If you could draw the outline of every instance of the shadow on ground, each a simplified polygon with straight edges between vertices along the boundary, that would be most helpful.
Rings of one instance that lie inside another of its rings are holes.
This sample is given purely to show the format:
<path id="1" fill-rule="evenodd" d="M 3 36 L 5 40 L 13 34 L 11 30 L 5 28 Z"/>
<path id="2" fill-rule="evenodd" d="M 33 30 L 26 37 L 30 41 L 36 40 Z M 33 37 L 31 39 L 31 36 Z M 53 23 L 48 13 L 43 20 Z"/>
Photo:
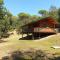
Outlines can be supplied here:
<path id="1" fill-rule="evenodd" d="M 5 41 L 1 39 L 0 38 L 0 43 L 6 42 L 8 41 Z"/>
<path id="2" fill-rule="evenodd" d="M 40 34 L 40 38 L 39 35 L 36 35 L 38 36 L 34 35 L 34 39 L 32 37 L 32 35 L 31 35 L 21 38 L 18 39 L 20 40 L 35 40 L 39 39 L 49 36 L 54 34 L 50 34 L 46 33 L 48 34 Z"/>

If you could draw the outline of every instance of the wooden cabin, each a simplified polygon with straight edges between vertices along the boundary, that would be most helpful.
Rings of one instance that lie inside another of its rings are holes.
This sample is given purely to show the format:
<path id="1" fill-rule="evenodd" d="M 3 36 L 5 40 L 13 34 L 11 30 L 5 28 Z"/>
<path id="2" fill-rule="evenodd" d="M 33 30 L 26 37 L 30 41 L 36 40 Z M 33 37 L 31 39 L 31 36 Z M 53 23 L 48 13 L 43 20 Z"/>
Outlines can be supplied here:
<path id="1" fill-rule="evenodd" d="M 43 18 L 38 20 L 34 22 L 32 22 L 22 26 L 22 33 L 25 34 L 31 33 L 35 34 L 35 33 L 39 34 L 44 33 L 44 34 L 49 33 L 57 33 L 58 31 L 58 30 L 56 26 L 57 24 L 58 26 L 58 22 L 52 18 L 50 17 L 45 17 L 47 18 Z"/>

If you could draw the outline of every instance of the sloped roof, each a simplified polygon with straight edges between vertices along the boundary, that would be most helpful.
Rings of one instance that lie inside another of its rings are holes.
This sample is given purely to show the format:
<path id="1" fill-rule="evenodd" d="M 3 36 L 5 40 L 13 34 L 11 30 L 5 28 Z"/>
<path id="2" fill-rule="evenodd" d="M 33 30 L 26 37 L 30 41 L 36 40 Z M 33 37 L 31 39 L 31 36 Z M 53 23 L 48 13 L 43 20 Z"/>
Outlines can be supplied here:
<path id="1" fill-rule="evenodd" d="M 36 20 L 31 20 L 31 21 L 25 24 L 21 24 L 21 27 L 26 26 L 37 22 L 41 20 L 51 19 L 53 21 L 53 23 L 58 24 L 58 22 L 51 17 L 42 17 Z M 53 20 L 54 20 L 54 21 Z M 22 23 L 22 22 L 21 22 Z"/>
<path id="2" fill-rule="evenodd" d="M 47 17 L 41 17 L 33 20 L 30 19 L 29 21 L 27 20 L 26 21 L 28 21 L 28 22 L 26 22 L 26 23 L 24 21 L 21 20 L 20 23 L 21 28 L 23 26 L 36 22 Z M 24 24 L 25 23 L 25 24 Z"/>

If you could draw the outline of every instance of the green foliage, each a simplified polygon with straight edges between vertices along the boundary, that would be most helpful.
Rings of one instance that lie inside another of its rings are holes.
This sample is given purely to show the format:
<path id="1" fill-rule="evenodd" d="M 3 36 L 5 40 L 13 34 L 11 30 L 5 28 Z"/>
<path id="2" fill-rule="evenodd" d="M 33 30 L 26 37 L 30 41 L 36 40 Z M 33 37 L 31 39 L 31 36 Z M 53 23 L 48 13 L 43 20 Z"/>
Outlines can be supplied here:
<path id="1" fill-rule="evenodd" d="M 51 17 L 59 22 L 58 19 L 58 14 L 59 16 L 58 12 L 59 13 L 57 8 L 55 6 L 51 6 L 49 10 L 50 11 L 44 10 L 40 10 L 38 13 L 42 15 L 42 17 L 46 17 L 50 16 Z M 60 19 L 60 18 L 59 17 L 59 19 Z"/>
<path id="2" fill-rule="evenodd" d="M 42 15 L 44 17 L 46 17 L 48 15 L 48 11 L 44 10 L 39 10 L 39 12 L 38 13 Z"/>
<path id="3" fill-rule="evenodd" d="M 5 27 L 4 15 L 4 10 L 3 12 L 4 7 L 3 9 L 3 4 L 2 0 L 0 2 L 0 38 L 2 36 L 5 31 L 4 29 Z"/>
<path id="4" fill-rule="evenodd" d="M 55 6 L 51 6 L 49 12 L 49 16 L 50 16 L 56 20 L 58 19 L 58 10 Z"/>
<path id="5" fill-rule="evenodd" d="M 19 13 L 18 15 L 18 19 L 16 24 L 17 32 L 20 33 L 19 31 L 21 31 L 21 26 L 22 26 L 29 23 L 30 19 L 31 16 L 29 14 L 25 13 Z"/>
<path id="6" fill-rule="evenodd" d="M 4 17 L 3 12 L 3 2 L 2 1 L 4 0 L 1 0 L 0 3 L 0 20 L 3 19 L 3 15 Z"/>
<path id="7" fill-rule="evenodd" d="M 26 13 L 19 13 L 18 16 L 20 19 L 20 20 L 24 20 L 24 18 L 29 18 L 30 15 Z"/>
<path id="8" fill-rule="evenodd" d="M 6 11 L 8 10 L 4 7 L 3 2 L 2 2 L 1 1 L 3 1 L 4 0 L 0 0 L 0 1 L 1 3 L 0 3 L 0 37 L 1 37 L 5 36 L 8 32 L 9 30 L 13 29 L 13 23 L 12 14 L 8 11 Z"/>
<path id="9" fill-rule="evenodd" d="M 29 21 L 30 15 L 26 13 L 19 13 L 18 15 L 18 19 L 22 24 L 20 25 L 24 24 L 27 24 Z"/>
<path id="10" fill-rule="evenodd" d="M 0 0 L 0 5 L 3 4 L 3 0 Z"/>
<path id="11" fill-rule="evenodd" d="M 58 21 L 60 24 L 60 7 L 58 10 Z"/>

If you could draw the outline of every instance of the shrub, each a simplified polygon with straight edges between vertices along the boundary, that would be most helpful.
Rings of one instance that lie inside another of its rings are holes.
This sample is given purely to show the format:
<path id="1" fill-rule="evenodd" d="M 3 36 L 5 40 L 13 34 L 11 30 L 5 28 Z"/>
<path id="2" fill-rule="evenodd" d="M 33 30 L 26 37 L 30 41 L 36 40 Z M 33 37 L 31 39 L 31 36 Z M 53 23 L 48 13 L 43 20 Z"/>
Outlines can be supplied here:
<path id="1" fill-rule="evenodd" d="M 3 60 L 10 60 L 9 57 L 10 56 L 6 56 L 1 59 Z"/>
<path id="2" fill-rule="evenodd" d="M 46 53 L 40 50 L 32 49 L 28 49 L 30 50 L 17 51 L 11 53 L 11 56 L 8 57 L 8 56 L 2 58 L 2 60 L 60 60 L 60 57 L 55 57 L 55 55 L 51 55 L 49 58 Z"/>
<path id="3" fill-rule="evenodd" d="M 11 56 L 10 56 L 8 57 L 4 57 L 3 60 L 8 60 L 9 58 L 10 57 L 10 60 L 12 57 L 12 60 L 47 60 L 46 54 L 42 51 L 40 50 L 30 49 L 28 50 L 22 51 L 18 51 L 12 52 Z"/>

